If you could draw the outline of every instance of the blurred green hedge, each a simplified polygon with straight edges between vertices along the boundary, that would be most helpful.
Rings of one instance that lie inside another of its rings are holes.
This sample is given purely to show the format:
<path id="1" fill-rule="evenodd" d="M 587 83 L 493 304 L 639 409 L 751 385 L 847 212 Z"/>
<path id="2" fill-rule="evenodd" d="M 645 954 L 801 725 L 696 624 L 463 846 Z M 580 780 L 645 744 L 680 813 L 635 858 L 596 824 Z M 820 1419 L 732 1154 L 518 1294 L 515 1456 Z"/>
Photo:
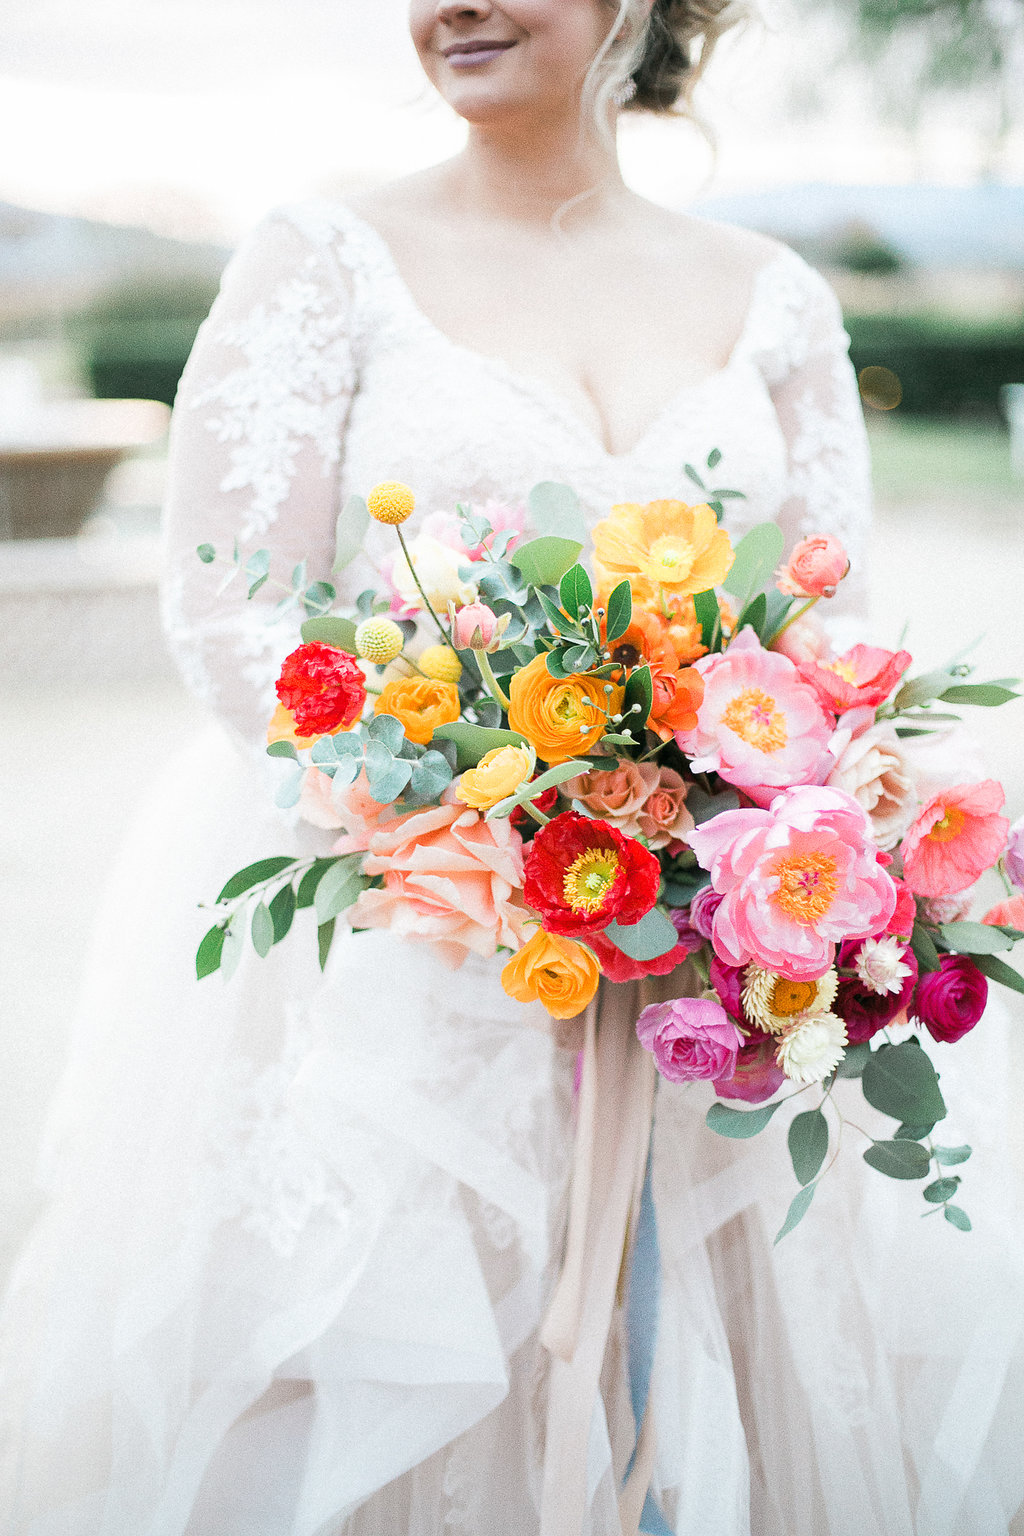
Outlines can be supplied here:
<path id="1" fill-rule="evenodd" d="M 173 404 L 178 383 L 198 330 L 218 292 L 216 283 L 191 278 L 177 283 L 127 284 L 109 292 L 72 320 L 69 328 L 91 389 L 98 398 L 145 398 Z"/>
<path id="2" fill-rule="evenodd" d="M 858 374 L 866 367 L 884 367 L 896 374 L 902 387 L 901 410 L 909 414 L 930 416 L 971 415 L 992 418 L 1000 417 L 999 392 L 1005 383 L 1024 381 L 1024 315 L 1017 321 L 982 322 L 938 315 L 849 315 L 844 320 L 851 339 L 851 357 Z"/>

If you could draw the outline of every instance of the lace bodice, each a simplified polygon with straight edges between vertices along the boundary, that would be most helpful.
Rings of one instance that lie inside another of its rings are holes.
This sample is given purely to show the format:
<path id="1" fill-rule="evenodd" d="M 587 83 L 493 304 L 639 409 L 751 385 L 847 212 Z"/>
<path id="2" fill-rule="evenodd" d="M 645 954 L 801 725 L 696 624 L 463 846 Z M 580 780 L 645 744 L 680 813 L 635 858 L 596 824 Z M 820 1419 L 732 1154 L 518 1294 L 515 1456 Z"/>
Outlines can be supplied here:
<path id="1" fill-rule="evenodd" d="M 305 558 L 313 575 L 329 575 L 336 515 L 346 496 L 388 478 L 413 485 L 419 505 L 409 532 L 424 513 L 452 508 L 457 501 L 520 500 L 542 479 L 571 483 L 594 522 L 617 502 L 695 495 L 683 469 L 719 448 L 723 481 L 747 497 L 727 503 L 727 523 L 734 535 L 767 518 L 781 522 L 789 542 L 810 531 L 832 531 L 846 542 L 854 565 L 836 610 L 854 613 L 864 604 L 864 550 L 869 523 L 869 473 L 863 422 L 837 301 L 822 278 L 783 246 L 757 272 L 743 330 L 724 368 L 674 394 L 627 453 L 610 453 L 554 387 L 448 338 L 418 308 L 380 235 L 353 212 L 336 203 L 309 203 L 271 215 L 234 257 L 183 378 L 175 414 L 167 511 L 164 612 L 171 645 L 190 685 L 250 740 L 261 737 L 277 662 L 295 640 L 294 620 L 267 629 L 272 588 L 248 604 L 240 581 L 220 595 L 215 575 L 194 556 L 198 543 L 271 549 L 280 575 Z M 392 548 L 388 531 L 372 527 L 364 558 L 346 572 L 344 598 L 353 596 L 373 578 L 373 561 Z"/>

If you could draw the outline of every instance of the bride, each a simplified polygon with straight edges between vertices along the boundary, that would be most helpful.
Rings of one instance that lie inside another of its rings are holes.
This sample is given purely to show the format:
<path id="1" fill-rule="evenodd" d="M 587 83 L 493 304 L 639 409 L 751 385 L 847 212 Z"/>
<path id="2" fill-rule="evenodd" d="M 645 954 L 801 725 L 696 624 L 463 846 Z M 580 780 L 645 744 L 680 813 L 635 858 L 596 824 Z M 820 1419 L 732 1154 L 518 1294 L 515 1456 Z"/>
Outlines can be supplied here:
<path id="1" fill-rule="evenodd" d="M 837 304 L 826 284 L 789 251 L 764 238 L 654 207 L 625 188 L 614 153 L 617 110 L 666 111 L 688 96 L 719 35 L 740 16 L 735 0 L 411 0 L 411 33 L 429 81 L 470 126 L 466 150 L 451 162 L 350 203 L 310 203 L 270 216 L 234 259 L 184 378 L 175 416 L 164 589 L 168 630 L 183 671 L 223 722 L 166 772 L 129 842 L 104 910 L 75 1045 L 46 1141 L 51 1203 L 16 1271 L 4 1313 L 0 1377 L 4 1416 L 0 1527 L 12 1536 L 528 1536 L 540 1531 L 549 1363 L 537 1332 L 559 1270 L 571 1149 L 573 1058 L 501 991 L 497 968 L 473 957 L 453 974 L 430 951 L 377 932 L 339 937 L 323 977 L 301 942 L 243 962 L 230 984 L 194 981 L 190 960 L 208 920 L 195 910 L 240 863 L 302 846 L 305 835 L 272 808 L 262 748 L 278 663 L 296 636 L 232 586 L 219 596 L 195 545 L 271 546 L 283 573 L 302 558 L 326 577 L 340 503 L 386 478 L 410 483 L 424 512 L 523 496 L 539 480 L 571 482 L 594 522 L 614 503 L 686 495 L 685 467 L 721 450 L 732 532 L 775 517 L 789 539 L 819 529 L 840 535 L 854 559 L 845 623 L 861 614 L 869 519 L 866 444 Z M 651 1488 L 676 1536 L 1002 1536 L 1024 1491 L 1020 1450 L 1022 1264 L 1002 1224 L 997 1133 L 1002 1030 L 991 1021 L 940 1067 L 974 1146 L 971 1238 L 916 1219 L 902 1187 L 880 1181 L 847 1149 L 802 1226 L 772 1248 L 791 1190 L 783 1135 L 732 1144 L 707 1132 L 700 1089 L 659 1087 L 653 1161 L 664 1279 L 652 1394 L 657 1447 Z M 621 1536 L 617 1487 L 634 1433 L 613 1333 L 590 1429 L 585 1536 Z M 367 566 L 346 573 L 348 599 L 369 582 Z"/>

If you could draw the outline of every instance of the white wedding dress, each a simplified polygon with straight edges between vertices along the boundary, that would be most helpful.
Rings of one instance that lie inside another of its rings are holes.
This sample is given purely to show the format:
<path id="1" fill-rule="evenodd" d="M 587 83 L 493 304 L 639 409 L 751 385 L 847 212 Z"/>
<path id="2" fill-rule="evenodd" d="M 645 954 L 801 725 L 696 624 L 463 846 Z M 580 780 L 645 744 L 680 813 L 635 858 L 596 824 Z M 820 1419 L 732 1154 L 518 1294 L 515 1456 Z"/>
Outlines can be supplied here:
<path id="1" fill-rule="evenodd" d="M 193 953 L 223 879 L 252 858 L 314 845 L 315 834 L 271 806 L 276 768 L 260 752 L 278 659 L 295 643 L 295 628 L 265 629 L 266 590 L 251 605 L 194 557 L 197 543 L 269 545 L 282 572 L 306 557 L 313 575 L 329 571 L 336 513 L 345 496 L 392 477 L 414 486 L 421 511 L 526 494 L 541 479 L 572 483 L 594 521 L 618 501 L 688 495 L 683 467 L 722 450 L 721 477 L 748 497 L 728 505 L 732 531 L 777 517 L 790 537 L 816 529 L 839 534 L 856 562 L 849 604 L 855 616 L 869 524 L 865 437 L 835 300 L 821 278 L 781 248 L 758 273 L 742 333 L 725 368 L 674 396 L 630 452 L 611 455 L 550 387 L 446 338 L 416 307 L 380 237 L 344 207 L 312 204 L 270 218 L 235 259 L 188 368 L 175 416 L 165 604 L 172 644 L 189 681 L 225 722 L 169 767 L 132 834 L 104 906 L 70 1066 L 47 1133 L 46 1175 L 53 1197 L 15 1272 L 2 1323 L 0 1530 L 17 1536 L 537 1536 L 548 1361 L 536 1334 L 559 1267 L 572 1136 L 574 1054 L 553 1044 L 542 1015 L 503 994 L 496 964 L 472 957 L 453 973 L 429 950 L 380 933 L 338 936 L 325 977 L 317 970 L 311 919 L 264 962 L 249 954 L 232 980 L 194 982 Z M 653 1487 L 677 1536 L 1004 1536 L 1024 1491 L 1023 1266 L 1006 1221 L 1004 1026 L 988 1018 L 966 1042 L 934 1049 L 953 1114 L 942 1139 L 973 1142 L 963 1195 L 975 1232 L 920 1218 L 920 1186 L 887 1182 L 864 1165 L 853 1133 L 800 1228 L 772 1248 L 794 1189 L 782 1114 L 755 1142 L 725 1142 L 704 1128 L 708 1089 L 659 1086 L 653 1168 L 665 1276 L 652 1390 L 658 1443 Z M 588 1536 L 618 1535 L 615 1485 L 632 1428 L 612 1359 L 590 1440 Z M 874 1125 L 855 1084 L 843 1084 L 854 1120 Z M 390 550 L 390 534 L 374 525 L 370 556 Z M 349 598 L 373 573 L 347 572 Z"/>

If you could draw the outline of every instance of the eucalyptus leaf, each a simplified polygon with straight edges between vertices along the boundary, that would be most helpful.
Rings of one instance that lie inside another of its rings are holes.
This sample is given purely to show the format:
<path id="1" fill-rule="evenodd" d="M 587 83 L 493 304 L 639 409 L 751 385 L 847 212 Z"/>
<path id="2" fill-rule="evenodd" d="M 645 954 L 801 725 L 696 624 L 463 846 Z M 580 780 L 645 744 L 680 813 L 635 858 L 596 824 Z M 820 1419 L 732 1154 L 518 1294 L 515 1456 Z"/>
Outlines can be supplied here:
<path id="1" fill-rule="evenodd" d="M 427 801 L 438 799 L 453 778 L 452 768 L 443 753 L 437 750 L 428 750 L 413 766 L 410 786 L 416 795 L 422 797 Z"/>
<path id="2" fill-rule="evenodd" d="M 380 805 L 392 804 L 400 796 L 412 777 L 412 764 L 407 760 L 395 757 L 383 742 L 371 740 L 366 745 L 364 762 L 369 794 Z"/>
<path id="3" fill-rule="evenodd" d="M 366 725 L 366 732 L 369 740 L 381 743 L 393 754 L 397 754 L 405 743 L 405 734 L 401 723 L 396 717 L 382 713 L 373 716 Z"/>
<path id="4" fill-rule="evenodd" d="M 307 615 L 314 616 L 326 616 L 328 611 L 336 597 L 336 589 L 329 583 L 321 581 L 311 584 L 302 595 L 302 601 Z"/>
<path id="5" fill-rule="evenodd" d="M 949 1204 L 945 1206 L 944 1215 L 946 1220 L 960 1231 L 969 1232 L 973 1229 L 969 1218 L 964 1210 L 957 1206 Z"/>
<path id="6" fill-rule="evenodd" d="M 1014 941 L 998 928 L 988 924 L 964 921 L 941 924 L 939 931 L 950 950 L 959 954 L 992 954 L 1012 949 Z"/>
<path id="7" fill-rule="evenodd" d="M 321 642 L 355 656 L 355 644 L 356 624 L 350 619 L 336 615 L 323 615 L 308 619 L 302 624 L 301 635 L 304 643 Z"/>
<path id="8" fill-rule="evenodd" d="M 573 618 L 564 613 L 560 607 L 542 590 L 538 590 L 535 595 L 549 624 L 556 634 L 566 636 L 582 635 L 583 633 Z"/>
<path id="9" fill-rule="evenodd" d="M 930 1166 L 929 1152 L 917 1142 L 906 1140 L 876 1141 L 863 1153 L 864 1160 L 871 1166 L 888 1177 L 905 1180 L 918 1179 L 927 1176 Z"/>
<path id="10" fill-rule="evenodd" d="M 262 575 L 252 582 L 248 589 L 247 596 L 250 601 L 256 594 L 266 583 L 269 579 L 267 575 Z"/>
<path id="11" fill-rule="evenodd" d="M 644 665 L 635 668 L 630 672 L 626 684 L 622 707 L 624 718 L 632 728 L 641 729 L 646 725 L 653 703 L 653 685 L 650 666 Z"/>
<path id="12" fill-rule="evenodd" d="M 304 873 L 299 882 L 297 893 L 296 905 L 298 909 L 305 909 L 313 905 L 317 888 L 321 880 L 329 869 L 339 862 L 338 858 L 317 858 L 313 863 Z"/>
<path id="13" fill-rule="evenodd" d="M 318 924 L 322 925 L 336 917 L 354 902 L 365 883 L 360 875 L 358 862 L 350 858 L 342 858 L 324 874 L 317 887 L 314 903 Z"/>
<path id="14" fill-rule="evenodd" d="M 940 967 L 939 954 L 931 935 L 921 923 L 915 923 L 911 938 L 911 946 L 921 970 L 928 972 L 937 971 Z"/>
<path id="15" fill-rule="evenodd" d="M 281 809 L 290 809 L 298 803 L 305 774 L 304 767 L 295 763 L 277 785 L 274 796 L 274 804 Z"/>
<path id="16" fill-rule="evenodd" d="M 709 470 L 714 470 L 722 460 L 722 453 L 720 449 L 714 448 L 709 453 L 706 460 L 706 465 Z"/>
<path id="17" fill-rule="evenodd" d="M 996 707 L 1020 697 L 1018 693 L 1008 688 L 995 684 L 968 684 L 953 685 L 938 696 L 945 702 L 985 707 Z"/>
<path id="18" fill-rule="evenodd" d="M 233 921 L 226 928 L 222 949 L 220 971 L 225 984 L 231 979 L 237 969 L 242 957 L 245 947 L 244 935 L 241 924 Z"/>
<path id="19" fill-rule="evenodd" d="M 853 1079 L 860 1077 L 868 1060 L 872 1053 L 870 1044 L 866 1042 L 856 1042 L 848 1045 L 838 1065 L 836 1074 L 838 1078 Z"/>
<path id="20" fill-rule="evenodd" d="M 251 579 L 268 577 L 271 559 L 269 548 L 256 550 L 247 560 L 244 567 L 245 574 Z"/>
<path id="21" fill-rule="evenodd" d="M 609 645 L 621 636 L 628 629 L 632 619 L 632 598 L 630 585 L 627 579 L 616 585 L 609 596 L 606 619 L 606 638 Z"/>
<path id="22" fill-rule="evenodd" d="M 268 756 L 275 758 L 285 758 L 298 763 L 298 754 L 295 746 L 290 740 L 278 740 L 269 744 L 266 750 Z"/>
<path id="23" fill-rule="evenodd" d="M 741 613 L 737 626 L 737 631 L 745 627 L 750 627 L 758 637 L 762 638 L 765 633 L 767 616 L 767 599 L 765 593 L 761 591 L 746 606 Z"/>
<path id="24" fill-rule="evenodd" d="M 896 695 L 894 703 L 897 710 L 902 710 L 923 705 L 942 695 L 944 691 L 957 681 L 955 675 L 945 668 L 913 678 L 904 683 Z"/>
<path id="25" fill-rule="evenodd" d="M 773 1246 L 777 1244 L 797 1226 L 808 1210 L 812 1201 L 816 1187 L 815 1183 L 809 1183 L 796 1194 L 791 1202 L 785 1221 L 774 1240 Z"/>
<path id="26" fill-rule="evenodd" d="M 711 1105 L 705 1116 L 706 1123 L 710 1129 L 720 1135 L 734 1139 L 746 1139 L 758 1134 L 766 1127 L 783 1101 L 777 1100 L 753 1110 L 743 1111 L 734 1109 L 719 1101 Z"/>
<path id="27" fill-rule="evenodd" d="M 915 1124 L 935 1124 L 946 1116 L 946 1107 L 939 1087 L 937 1075 L 929 1057 L 914 1038 L 895 1045 L 885 1045 L 874 1051 L 865 1066 L 861 1081 L 864 1096 L 872 1107 L 902 1123 Z"/>
<path id="28" fill-rule="evenodd" d="M 567 647 L 562 653 L 562 665 L 568 669 L 570 676 L 586 671 L 598 661 L 598 655 L 592 646 L 584 644 Z"/>
<path id="29" fill-rule="evenodd" d="M 826 1118 L 819 1107 L 797 1115 L 790 1124 L 788 1135 L 788 1146 L 795 1175 L 800 1185 L 808 1185 L 817 1175 L 827 1154 L 829 1141 L 829 1132 Z"/>
<path id="30" fill-rule="evenodd" d="M 775 523 L 763 523 L 750 530 L 736 547 L 734 562 L 722 583 L 726 591 L 736 598 L 741 612 L 757 594 L 773 584 L 775 572 L 781 560 L 785 541 L 781 530 Z"/>
<path id="31" fill-rule="evenodd" d="M 710 795 L 698 784 L 692 784 L 686 796 L 686 808 L 693 816 L 696 824 L 700 825 L 718 815 L 739 808 L 739 797 L 735 790 L 727 788 L 716 794 Z"/>
<path id="32" fill-rule="evenodd" d="M 670 918 L 659 907 L 654 907 L 635 924 L 623 925 L 613 922 L 606 927 L 604 934 L 619 950 L 630 958 L 641 962 L 653 960 L 672 951 L 679 942 L 679 936 Z"/>
<path id="33" fill-rule="evenodd" d="M 582 542 L 561 537 L 545 536 L 519 544 L 509 557 L 508 563 L 520 571 L 524 579 L 532 586 L 539 587 L 558 584 L 561 578 L 578 559 L 583 547 Z"/>
<path id="34" fill-rule="evenodd" d="M 893 1139 L 903 1139 L 921 1141 L 930 1135 L 934 1128 L 933 1123 L 924 1122 L 916 1124 L 903 1123 L 899 1126 L 894 1134 Z"/>
<path id="35" fill-rule="evenodd" d="M 577 540 L 583 545 L 588 539 L 588 530 L 577 493 L 566 485 L 551 481 L 538 483 L 531 491 L 528 498 L 531 525 L 539 534 Z"/>
<path id="36" fill-rule="evenodd" d="M 935 1145 L 933 1150 L 936 1161 L 944 1166 L 954 1166 L 964 1163 L 970 1158 L 972 1151 L 971 1147 L 966 1145 L 955 1147 L 948 1147 Z"/>
<path id="37" fill-rule="evenodd" d="M 226 929 L 224 925 L 218 924 L 208 930 L 201 941 L 196 954 L 196 969 L 197 979 L 201 980 L 214 972 L 220 967 Z"/>
<path id="38" fill-rule="evenodd" d="M 702 477 L 692 464 L 686 463 L 684 466 L 684 472 L 689 479 L 702 491 L 706 491 L 707 487 Z"/>
<path id="39" fill-rule="evenodd" d="M 253 945 L 258 955 L 262 958 L 266 957 L 274 941 L 274 923 L 268 908 L 263 902 L 259 902 L 253 910 L 251 924 L 251 934 Z"/>
<path id="40" fill-rule="evenodd" d="M 271 879 L 296 863 L 295 859 L 289 856 L 276 856 L 257 861 L 234 874 L 227 882 L 217 898 L 218 903 L 240 896 L 255 886 Z"/>
<path id="41" fill-rule="evenodd" d="M 335 552 L 332 570 L 338 572 L 344 570 L 361 552 L 370 521 L 370 515 L 366 503 L 361 497 L 353 495 L 348 498 L 336 522 Z"/>
<path id="42" fill-rule="evenodd" d="M 924 1199 L 930 1203 L 937 1204 L 944 1203 L 953 1197 L 962 1181 L 958 1175 L 953 1177 L 944 1177 L 934 1181 L 922 1191 Z"/>
<path id="43" fill-rule="evenodd" d="M 216 558 L 216 551 L 214 545 L 207 543 L 203 543 L 198 546 L 196 550 L 196 554 L 201 561 L 206 564 L 212 563 Z"/>
<path id="44" fill-rule="evenodd" d="M 332 918 L 318 926 L 318 955 L 321 972 L 325 970 L 336 928 L 336 919 Z"/>

